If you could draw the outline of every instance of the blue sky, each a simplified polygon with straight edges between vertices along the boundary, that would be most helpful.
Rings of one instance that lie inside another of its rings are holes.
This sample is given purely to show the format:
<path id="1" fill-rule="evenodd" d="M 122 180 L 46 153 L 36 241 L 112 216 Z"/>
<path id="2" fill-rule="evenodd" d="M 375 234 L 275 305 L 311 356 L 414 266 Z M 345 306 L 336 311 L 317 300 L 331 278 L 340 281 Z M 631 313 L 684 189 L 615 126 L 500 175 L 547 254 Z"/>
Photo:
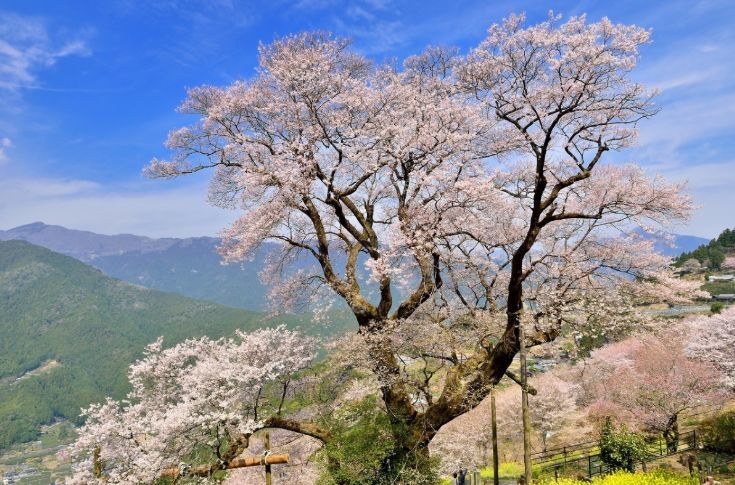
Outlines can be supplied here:
<path id="1" fill-rule="evenodd" d="M 634 23 L 653 29 L 653 43 L 645 47 L 635 78 L 660 90 L 661 114 L 641 125 L 640 145 L 619 155 L 674 180 L 689 180 L 690 192 L 702 207 L 689 225 L 677 231 L 711 238 L 726 226 L 735 227 L 735 102 L 735 2 L 728 0 L 697 1 L 618 1 L 614 2 L 474 1 L 463 2 L 368 0 L 344 2 L 329 0 L 273 1 L 201 0 L 108 0 L 104 1 L 0 0 L 0 230 L 37 220 L 106 233 L 128 232 L 154 236 L 213 235 L 233 219 L 235 214 L 206 206 L 206 175 L 173 182 L 147 181 L 139 173 L 149 159 L 167 155 L 162 143 L 169 130 L 191 121 L 174 112 L 188 87 L 204 84 L 225 84 L 253 74 L 257 59 L 257 44 L 281 35 L 307 30 L 327 30 L 352 38 L 356 49 L 377 60 L 406 57 L 429 44 L 455 45 L 466 51 L 482 39 L 488 26 L 513 12 L 526 12 L 531 22 L 544 19 L 551 8 L 566 17 L 586 12 L 592 20 L 608 15 L 614 22 Z"/>

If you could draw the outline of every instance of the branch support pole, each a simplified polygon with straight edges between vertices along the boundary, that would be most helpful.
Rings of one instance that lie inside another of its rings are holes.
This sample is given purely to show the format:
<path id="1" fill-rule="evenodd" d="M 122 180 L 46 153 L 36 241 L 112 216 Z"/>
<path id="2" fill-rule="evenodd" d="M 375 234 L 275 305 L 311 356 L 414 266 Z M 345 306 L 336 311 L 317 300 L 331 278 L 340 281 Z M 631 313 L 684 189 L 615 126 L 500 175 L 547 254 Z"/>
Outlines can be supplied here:
<path id="1" fill-rule="evenodd" d="M 497 431 L 496 408 L 495 389 L 495 385 L 492 385 L 491 390 L 491 429 L 492 433 L 493 473 L 493 485 L 499 485 L 499 465 L 498 446 Z"/>
<path id="2" fill-rule="evenodd" d="M 531 450 L 531 428 L 528 397 L 527 372 L 527 361 L 525 339 L 523 325 L 519 318 L 518 327 L 520 350 L 520 365 L 522 397 L 522 411 L 523 433 L 524 457 L 524 476 L 526 485 L 531 485 L 533 480 L 532 473 Z"/>
<path id="3" fill-rule="evenodd" d="M 271 465 L 265 459 L 265 481 L 266 485 L 272 485 L 272 478 Z M 270 455 L 270 448 L 271 450 L 270 441 L 270 437 L 269 432 L 266 432 L 264 439 L 264 452 L 266 457 Z"/>
<path id="4" fill-rule="evenodd" d="M 232 460 L 223 468 L 227 470 L 246 467 L 280 464 L 287 464 L 289 461 L 289 454 L 272 454 L 265 457 L 255 457 L 251 456 Z M 213 470 L 213 465 L 202 465 L 192 468 L 187 474 L 187 476 L 210 476 Z M 175 478 L 181 476 L 179 468 L 170 468 L 163 471 L 160 476 Z"/>

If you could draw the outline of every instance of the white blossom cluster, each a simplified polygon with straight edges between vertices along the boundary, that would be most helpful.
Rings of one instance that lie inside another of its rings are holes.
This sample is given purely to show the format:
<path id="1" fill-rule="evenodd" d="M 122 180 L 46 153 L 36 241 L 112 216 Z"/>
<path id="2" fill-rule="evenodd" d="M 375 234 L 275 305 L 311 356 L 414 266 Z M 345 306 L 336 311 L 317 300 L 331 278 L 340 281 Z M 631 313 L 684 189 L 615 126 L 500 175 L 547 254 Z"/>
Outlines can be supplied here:
<path id="1" fill-rule="evenodd" d="M 216 458 L 222 450 L 256 431 L 268 416 L 258 412 L 260 394 L 263 386 L 288 376 L 310 364 L 314 356 L 314 340 L 279 326 L 250 333 L 237 332 L 236 337 L 213 340 L 206 337 L 188 340 L 165 350 L 161 339 L 148 346 L 142 359 L 130 366 L 129 379 L 133 389 L 124 402 L 109 399 L 104 403 L 92 405 L 83 412 L 86 421 L 80 431 L 72 453 L 75 460 L 74 474 L 68 483 L 111 483 L 132 484 L 153 482 L 165 468 L 178 467 L 180 463 L 191 463 L 196 453 L 207 447 Z"/>

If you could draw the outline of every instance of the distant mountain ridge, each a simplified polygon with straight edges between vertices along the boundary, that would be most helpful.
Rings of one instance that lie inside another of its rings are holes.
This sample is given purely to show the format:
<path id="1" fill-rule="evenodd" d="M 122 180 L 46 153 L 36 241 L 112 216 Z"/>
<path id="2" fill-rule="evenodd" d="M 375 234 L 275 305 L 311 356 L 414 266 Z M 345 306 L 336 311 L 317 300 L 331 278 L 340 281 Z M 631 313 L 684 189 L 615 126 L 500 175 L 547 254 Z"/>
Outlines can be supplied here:
<path id="1" fill-rule="evenodd" d="M 0 240 L 18 239 L 27 241 L 67 255 L 97 267 L 108 275 L 128 282 L 159 290 L 211 301 L 229 306 L 260 311 L 268 308 L 267 298 L 268 288 L 262 284 L 259 277 L 272 246 L 266 244 L 257 252 L 252 260 L 239 264 L 223 265 L 221 256 L 215 251 L 221 240 L 211 237 L 171 238 L 156 239 L 129 234 L 113 235 L 104 235 L 37 222 L 0 232 Z M 674 235 L 674 248 L 660 240 L 656 242 L 656 248 L 664 254 L 674 256 L 693 249 L 709 240 L 694 236 Z"/>
<path id="2" fill-rule="evenodd" d="M 651 235 L 641 230 L 636 232 L 646 238 L 655 240 L 654 247 L 658 252 L 667 256 L 675 257 L 683 253 L 688 252 L 709 241 L 708 239 L 696 236 L 688 235 L 672 234 L 672 240 L 668 241 Z"/>
<path id="3" fill-rule="evenodd" d="M 0 240 L 23 240 L 69 256 L 94 266 L 110 276 L 130 283 L 168 292 L 178 293 L 189 297 L 203 299 L 229 306 L 260 311 L 267 308 L 267 289 L 261 282 L 257 274 L 262 270 L 269 249 L 267 245 L 257 253 L 253 261 L 240 264 L 223 265 L 221 256 L 215 251 L 221 240 L 211 237 L 173 238 L 156 239 L 129 234 L 105 235 L 37 222 L 0 232 Z"/>
<path id="4" fill-rule="evenodd" d="M 90 262 L 100 257 L 121 254 L 134 251 L 145 252 L 164 250 L 181 240 L 173 238 L 152 239 L 148 237 L 129 234 L 103 235 L 88 231 L 70 229 L 56 225 L 48 225 L 42 222 L 35 222 L 30 224 L 20 226 L 4 231 L 0 229 L 0 240 L 23 240 L 72 257 L 84 262 Z"/>

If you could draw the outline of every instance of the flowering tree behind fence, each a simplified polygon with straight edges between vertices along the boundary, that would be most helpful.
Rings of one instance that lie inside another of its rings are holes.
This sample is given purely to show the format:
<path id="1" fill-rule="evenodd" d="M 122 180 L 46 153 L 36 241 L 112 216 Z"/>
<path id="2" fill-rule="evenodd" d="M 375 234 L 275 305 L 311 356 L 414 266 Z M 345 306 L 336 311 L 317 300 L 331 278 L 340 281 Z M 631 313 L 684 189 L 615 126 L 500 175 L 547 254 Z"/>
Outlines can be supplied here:
<path id="1" fill-rule="evenodd" d="M 590 415 L 599 419 L 611 416 L 638 429 L 657 435 L 662 434 L 669 450 L 677 451 L 679 437 L 679 419 L 682 414 L 705 410 L 709 407 L 718 405 L 722 399 L 720 374 L 714 366 L 687 356 L 684 350 L 686 343 L 685 336 L 676 331 L 670 331 L 660 337 L 649 336 L 632 338 L 613 344 L 593 353 L 590 364 L 583 369 L 582 381 L 590 403 Z"/>

